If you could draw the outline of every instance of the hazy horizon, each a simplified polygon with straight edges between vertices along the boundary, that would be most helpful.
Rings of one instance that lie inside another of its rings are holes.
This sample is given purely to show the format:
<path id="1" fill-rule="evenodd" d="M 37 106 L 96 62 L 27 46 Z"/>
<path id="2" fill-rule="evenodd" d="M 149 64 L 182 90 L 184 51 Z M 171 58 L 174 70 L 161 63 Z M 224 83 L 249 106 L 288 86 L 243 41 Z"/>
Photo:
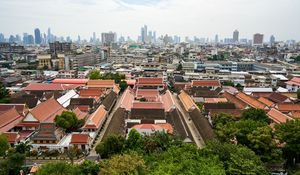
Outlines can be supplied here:
<path id="1" fill-rule="evenodd" d="M 168 34 L 181 36 L 183 41 L 185 36 L 194 37 L 192 36 L 213 38 L 217 33 L 220 38 L 232 38 L 232 33 L 236 28 L 240 33 L 240 38 L 246 38 L 251 39 L 254 33 L 263 33 L 266 42 L 273 33 L 277 40 L 287 40 L 291 39 L 300 40 L 300 23 L 297 18 L 300 17 L 300 12 L 297 7 L 300 7 L 300 1 L 294 0 L 190 0 L 97 0 L 4 0 L 0 0 L 0 21 L 1 25 L 0 32 L 4 34 L 7 39 L 10 34 L 18 34 L 22 35 L 24 31 L 32 35 L 35 28 L 39 28 L 42 33 L 46 33 L 48 28 L 51 27 L 51 33 L 60 36 L 71 36 L 74 40 L 79 34 L 82 38 L 89 39 L 95 31 L 99 39 L 101 33 L 111 31 L 116 32 L 120 36 L 129 36 L 133 39 L 137 39 L 141 28 L 145 23 L 149 30 L 157 31 L 157 36 Z"/>

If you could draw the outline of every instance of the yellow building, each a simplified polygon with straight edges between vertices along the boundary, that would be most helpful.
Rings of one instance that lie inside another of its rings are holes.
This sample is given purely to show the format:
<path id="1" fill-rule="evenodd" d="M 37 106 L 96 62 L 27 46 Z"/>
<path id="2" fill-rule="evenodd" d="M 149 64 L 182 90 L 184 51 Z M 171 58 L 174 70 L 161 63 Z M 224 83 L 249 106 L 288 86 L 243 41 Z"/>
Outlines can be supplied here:
<path id="1" fill-rule="evenodd" d="M 46 54 L 42 55 L 37 55 L 37 58 L 39 62 L 38 67 L 38 68 L 42 69 L 46 66 L 49 68 L 47 69 L 52 69 L 51 62 L 51 55 L 49 54 Z"/>
<path id="2" fill-rule="evenodd" d="M 58 64 L 59 69 L 60 70 L 64 70 L 65 68 L 65 55 L 63 54 L 57 54 L 57 59 L 59 60 L 59 64 L 58 62 L 59 65 Z"/>

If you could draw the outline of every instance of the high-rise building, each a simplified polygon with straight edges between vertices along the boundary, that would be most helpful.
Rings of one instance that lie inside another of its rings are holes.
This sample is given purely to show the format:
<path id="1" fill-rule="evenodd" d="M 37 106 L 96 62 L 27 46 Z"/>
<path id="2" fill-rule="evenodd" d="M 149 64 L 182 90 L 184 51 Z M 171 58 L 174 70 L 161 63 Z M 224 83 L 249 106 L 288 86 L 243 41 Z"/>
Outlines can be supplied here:
<path id="1" fill-rule="evenodd" d="M 153 40 L 155 44 L 156 42 L 156 31 L 154 31 L 153 34 Z"/>
<path id="2" fill-rule="evenodd" d="M 262 46 L 263 44 L 263 39 L 264 35 L 262 34 L 256 33 L 255 35 L 254 33 L 253 40 L 253 44 L 251 45 L 256 46 Z"/>
<path id="3" fill-rule="evenodd" d="M 239 31 L 237 30 L 236 29 L 233 33 L 233 42 L 235 43 L 239 42 Z"/>
<path id="4" fill-rule="evenodd" d="M 112 32 L 108 32 L 110 33 L 102 33 L 101 36 L 101 40 L 104 45 L 109 46 L 113 43 L 116 43 L 117 41 L 117 37 L 116 33 Z"/>
<path id="5" fill-rule="evenodd" d="M 92 39 L 94 44 L 96 41 L 96 34 L 97 33 L 93 32 L 93 38 Z"/>
<path id="6" fill-rule="evenodd" d="M 47 35 L 47 39 L 48 43 L 52 42 L 51 30 L 52 29 L 48 28 Z"/>
<path id="7" fill-rule="evenodd" d="M 272 47 L 275 43 L 275 39 L 274 35 L 271 35 L 270 38 L 270 44 Z"/>
<path id="8" fill-rule="evenodd" d="M 215 35 L 215 43 L 219 43 L 219 39 L 218 35 Z"/>
<path id="9" fill-rule="evenodd" d="M 0 42 L 5 42 L 4 34 L 0 33 Z"/>
<path id="10" fill-rule="evenodd" d="M 40 30 L 37 28 L 34 30 L 35 40 L 35 44 L 41 44 L 42 41 L 41 36 Z"/>
<path id="11" fill-rule="evenodd" d="M 28 44 L 33 45 L 34 43 L 34 36 L 32 35 L 28 35 Z"/>

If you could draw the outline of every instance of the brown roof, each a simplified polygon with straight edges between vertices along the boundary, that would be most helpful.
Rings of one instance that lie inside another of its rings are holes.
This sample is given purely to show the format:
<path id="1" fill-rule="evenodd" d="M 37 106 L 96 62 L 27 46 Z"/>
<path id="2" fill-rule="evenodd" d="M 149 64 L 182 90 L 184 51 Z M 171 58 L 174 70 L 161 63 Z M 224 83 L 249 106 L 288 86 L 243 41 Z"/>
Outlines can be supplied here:
<path id="1" fill-rule="evenodd" d="M 186 111 L 191 111 L 195 109 L 196 107 L 197 109 L 197 105 L 194 102 L 192 98 L 184 91 L 182 90 L 178 96 L 184 107 Z"/>
<path id="2" fill-rule="evenodd" d="M 249 96 L 242 92 L 240 92 L 235 96 L 250 106 L 254 108 L 263 109 L 267 108 L 266 107 L 266 105 L 257 100 L 250 96 Z"/>
<path id="3" fill-rule="evenodd" d="M 113 88 L 115 84 L 114 80 L 88 80 L 87 85 L 87 87 L 92 88 Z"/>
<path id="4" fill-rule="evenodd" d="M 103 93 L 104 92 L 100 89 L 81 89 L 79 95 L 80 93 L 80 97 L 84 97 L 99 98 Z"/>
<path id="5" fill-rule="evenodd" d="M 70 144 L 88 144 L 89 142 L 89 135 L 87 134 L 72 134 L 71 140 Z"/>
<path id="6" fill-rule="evenodd" d="M 286 102 L 284 101 L 288 99 L 288 97 L 287 96 L 280 94 L 282 93 L 273 92 L 273 94 L 272 92 L 268 98 L 274 102 L 277 103 L 281 103 Z"/>
<path id="7" fill-rule="evenodd" d="M 274 121 L 274 122 L 279 124 L 280 123 L 284 123 L 288 120 L 292 120 L 292 118 L 282 113 L 274 108 L 272 108 L 267 114 L 272 121 Z"/>
<path id="8" fill-rule="evenodd" d="M 15 108 L 12 108 L 1 114 L 0 115 L 0 132 L 6 132 L 12 129 L 13 128 L 22 121 L 23 117 L 19 114 Z"/>
<path id="9" fill-rule="evenodd" d="M 106 118 L 107 112 L 105 109 L 106 108 L 102 105 L 100 106 L 99 106 L 97 110 L 93 113 L 92 113 L 83 127 L 83 128 L 88 129 L 98 129 L 102 124 Z"/>
<path id="10" fill-rule="evenodd" d="M 278 110 L 282 112 L 287 112 L 296 111 L 300 111 L 300 104 L 295 104 L 285 103 L 281 103 L 283 104 L 278 104 Z"/>
<path id="11" fill-rule="evenodd" d="M 30 111 L 30 112 L 39 122 L 43 122 L 47 121 L 48 122 L 54 122 L 54 119 L 56 115 L 60 115 L 63 111 L 66 111 L 66 109 L 61 105 L 53 98 L 50 99 L 46 101 L 41 103 Z"/>
<path id="12" fill-rule="evenodd" d="M 223 96 L 228 99 L 229 102 L 234 103 L 237 108 L 239 109 L 243 109 L 247 107 L 247 104 L 241 100 L 239 99 L 235 96 L 227 92 L 224 92 Z"/>
<path id="13" fill-rule="evenodd" d="M 201 86 L 205 87 L 214 86 L 221 86 L 220 81 L 218 80 L 192 80 L 191 86 L 193 87 L 196 86 Z"/>
<path id="14" fill-rule="evenodd" d="M 275 104 L 274 103 L 266 98 L 262 97 L 258 98 L 258 100 L 259 101 L 269 107 L 271 107 Z"/>
<path id="15" fill-rule="evenodd" d="M 48 140 L 57 141 L 58 139 L 58 137 L 55 132 L 56 130 L 55 124 L 53 123 L 40 123 L 38 131 L 33 135 L 32 140 Z"/>
<path id="16" fill-rule="evenodd" d="M 6 133 L 2 133 L 7 136 L 7 139 L 9 143 L 15 143 L 20 139 L 20 135 L 16 132 L 4 132 Z"/>

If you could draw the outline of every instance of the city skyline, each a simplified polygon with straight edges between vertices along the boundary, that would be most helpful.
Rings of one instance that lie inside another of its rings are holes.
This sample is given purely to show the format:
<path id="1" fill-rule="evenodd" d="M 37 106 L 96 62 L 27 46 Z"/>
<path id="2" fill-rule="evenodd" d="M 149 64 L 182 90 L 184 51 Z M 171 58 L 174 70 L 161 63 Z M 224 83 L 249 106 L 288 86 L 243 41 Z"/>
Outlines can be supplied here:
<path id="1" fill-rule="evenodd" d="M 179 0 L 110 0 L 97 1 L 77 0 L 73 1 L 67 0 L 43 1 L 28 0 L 24 1 L 16 0 L 2 0 L 0 3 L 0 22 L 3 24 L 0 31 L 7 37 L 11 34 L 21 34 L 24 32 L 34 35 L 33 30 L 38 27 L 43 34 L 50 26 L 56 36 L 71 36 L 74 40 L 79 34 L 82 38 L 89 39 L 95 31 L 99 39 L 101 33 L 111 31 L 118 33 L 118 36 L 130 36 L 135 41 L 140 33 L 140 26 L 147 25 L 157 32 L 157 36 L 168 34 L 172 36 L 177 35 L 182 37 L 189 36 L 206 37 L 213 38 L 217 33 L 219 38 L 230 38 L 233 32 L 236 28 L 240 33 L 240 38 L 246 38 L 251 39 L 255 33 L 263 33 L 266 39 L 273 35 L 279 40 L 289 40 L 291 39 L 300 40 L 298 32 L 300 29 L 300 24 L 294 21 L 294 17 L 299 15 L 296 7 L 300 6 L 300 2 L 293 0 L 284 1 L 280 0 L 266 0 L 260 1 L 256 0 L 252 1 L 246 0 L 231 0 L 224 2 L 220 0 L 211 1 L 199 0 L 188 0 L 183 2 Z"/>

